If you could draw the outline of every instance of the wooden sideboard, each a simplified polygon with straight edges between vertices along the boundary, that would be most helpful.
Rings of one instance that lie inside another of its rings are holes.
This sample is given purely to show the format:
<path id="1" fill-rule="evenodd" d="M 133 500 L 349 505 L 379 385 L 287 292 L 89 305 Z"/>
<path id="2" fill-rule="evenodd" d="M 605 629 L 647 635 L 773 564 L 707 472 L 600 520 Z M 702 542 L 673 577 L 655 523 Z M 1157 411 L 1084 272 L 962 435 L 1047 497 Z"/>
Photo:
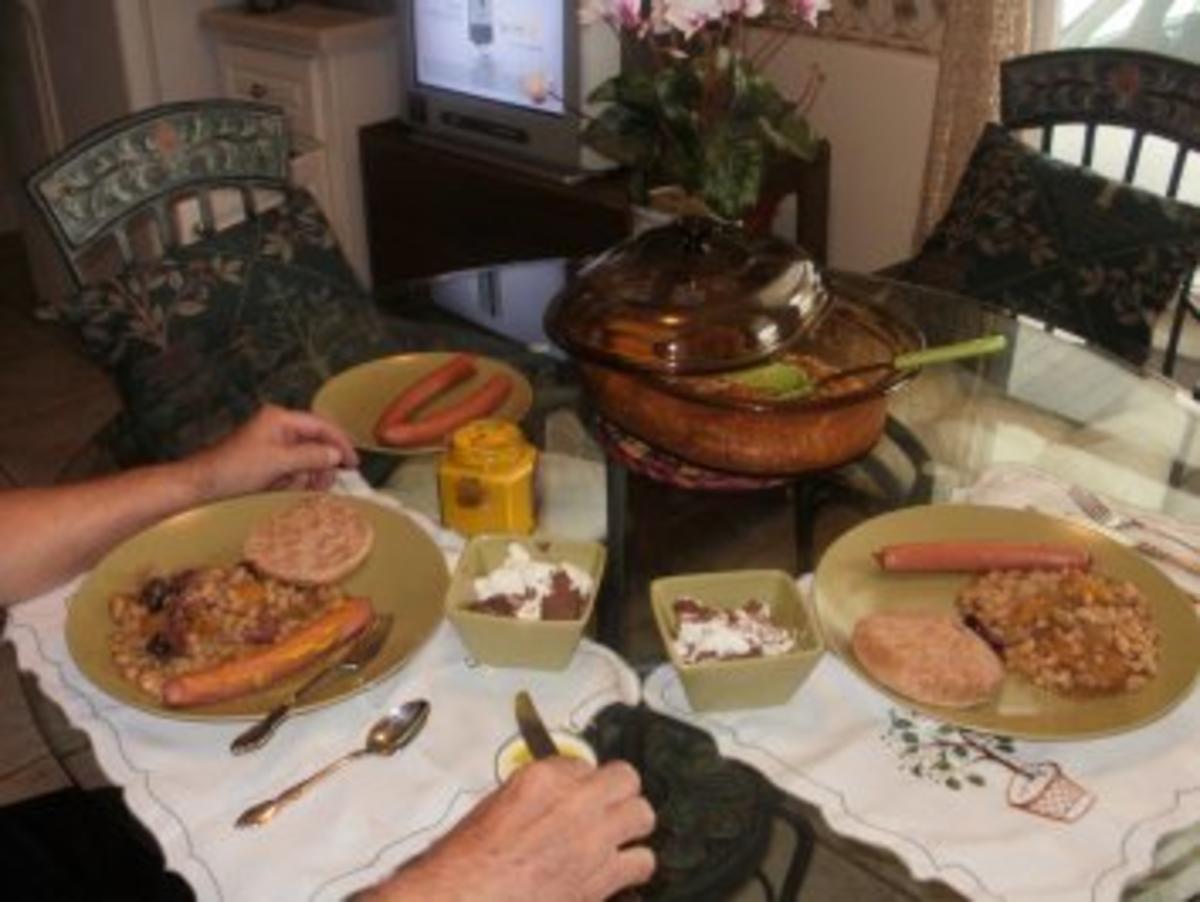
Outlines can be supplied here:
<path id="1" fill-rule="evenodd" d="M 630 233 L 630 209 L 624 177 L 612 173 L 569 184 L 499 160 L 419 139 L 398 119 L 367 126 L 359 133 L 371 271 L 377 289 L 403 279 L 516 260 L 592 254 L 610 246 Z M 829 181 L 829 149 L 824 143 L 816 163 L 789 163 L 773 175 L 773 184 L 796 197 L 796 240 L 820 261 L 825 261 Z"/>

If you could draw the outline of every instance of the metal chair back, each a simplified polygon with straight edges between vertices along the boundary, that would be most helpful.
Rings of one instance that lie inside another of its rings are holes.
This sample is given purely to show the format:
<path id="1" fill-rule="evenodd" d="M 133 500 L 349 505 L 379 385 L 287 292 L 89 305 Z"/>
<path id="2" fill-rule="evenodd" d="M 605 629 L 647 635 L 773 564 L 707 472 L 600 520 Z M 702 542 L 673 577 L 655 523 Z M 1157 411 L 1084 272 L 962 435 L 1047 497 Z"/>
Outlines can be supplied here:
<path id="1" fill-rule="evenodd" d="M 139 259 L 159 257 L 172 247 L 217 231 L 219 202 L 229 195 L 240 198 L 240 210 L 232 218 L 257 215 L 264 203 L 263 191 L 280 195 L 287 186 L 290 142 L 281 108 L 236 100 L 215 99 L 162 105 L 142 111 L 88 133 L 27 178 L 26 189 L 42 214 L 77 286 L 87 283 L 99 272 L 127 266 Z"/>
<path id="2" fill-rule="evenodd" d="M 1083 127 L 1082 158 L 1071 161 L 1093 169 L 1097 132 L 1102 125 L 1128 128 L 1132 134 L 1123 164 L 1122 181 L 1131 185 L 1138 178 L 1146 137 L 1153 136 L 1170 144 L 1172 157 L 1164 195 L 1176 199 L 1190 158 L 1195 171 L 1200 171 L 1200 65 L 1154 53 L 1128 49 L 1084 48 L 1033 54 L 1007 60 L 1001 64 L 1001 123 L 1010 130 L 1038 130 L 1041 152 L 1051 154 L 1056 128 L 1069 125 Z M 1167 376 L 1174 375 L 1183 325 L 1189 314 L 1200 321 L 1200 306 L 1191 294 L 1194 271 L 1184 280 L 1175 304 L 1162 369 Z"/>

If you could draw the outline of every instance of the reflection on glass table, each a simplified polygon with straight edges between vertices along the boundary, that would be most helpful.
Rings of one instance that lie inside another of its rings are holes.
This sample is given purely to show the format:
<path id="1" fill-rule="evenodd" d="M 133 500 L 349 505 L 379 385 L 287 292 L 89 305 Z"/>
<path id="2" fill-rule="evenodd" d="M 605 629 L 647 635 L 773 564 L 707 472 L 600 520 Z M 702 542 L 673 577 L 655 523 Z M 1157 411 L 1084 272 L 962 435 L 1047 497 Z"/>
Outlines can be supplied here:
<path id="1" fill-rule="evenodd" d="M 798 573 L 814 568 L 824 547 L 863 518 L 917 502 L 948 501 L 1001 466 L 1022 465 L 1054 479 L 1088 488 L 1132 509 L 1200 521 L 1200 406 L 1176 385 L 1062 335 L 963 297 L 876 277 L 833 271 L 825 276 L 834 295 L 882 307 L 921 329 L 929 346 L 998 332 L 1009 339 L 1006 352 L 989 357 L 928 368 L 889 395 L 889 421 L 880 442 L 863 458 L 832 470 L 775 481 L 730 480 L 702 469 L 698 480 L 690 463 L 651 447 L 649 464 L 635 435 L 615 449 L 610 427 L 596 419 L 576 369 L 548 343 L 540 327 L 543 312 L 573 273 L 571 261 L 549 260 L 472 270 L 408 284 L 383 302 L 394 313 L 458 329 L 486 344 L 479 352 L 515 355 L 517 363 L 541 371 L 535 382 L 535 416 L 525 423 L 532 439 L 550 454 L 556 477 L 565 474 L 563 457 L 581 458 L 575 467 L 590 474 L 577 485 L 558 477 L 542 499 L 548 523 L 558 528 L 562 508 L 585 513 L 582 536 L 607 531 L 609 565 L 599 609 L 597 636 L 641 667 L 664 657 L 646 612 L 649 580 L 674 573 L 766 566 Z M 412 472 L 399 474 L 403 492 L 431 511 L 435 497 Z M 546 423 L 566 421 L 574 427 L 547 431 Z M 716 483 L 723 491 L 695 491 L 696 485 Z M 565 431 L 573 437 L 567 442 L 548 442 Z M 604 463 L 603 490 L 595 461 Z"/>

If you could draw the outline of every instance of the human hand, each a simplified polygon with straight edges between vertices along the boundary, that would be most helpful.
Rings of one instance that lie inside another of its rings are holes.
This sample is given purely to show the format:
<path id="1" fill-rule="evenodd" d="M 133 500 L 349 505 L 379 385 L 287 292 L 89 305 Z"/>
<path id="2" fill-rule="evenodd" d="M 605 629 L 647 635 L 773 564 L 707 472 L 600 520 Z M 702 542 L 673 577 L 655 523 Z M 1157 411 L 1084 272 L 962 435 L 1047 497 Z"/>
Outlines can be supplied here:
<path id="1" fill-rule="evenodd" d="M 349 438 L 340 428 L 313 414 L 267 405 L 252 418 L 220 442 L 183 462 L 193 473 L 203 500 L 213 500 L 266 489 L 326 489 L 333 482 L 337 468 L 357 466 L 358 458 Z"/>
<path id="2" fill-rule="evenodd" d="M 598 769 L 576 759 L 552 758 L 523 767 L 506 784 L 486 799 L 443 839 L 362 898 L 393 900 L 430 900 L 434 902 L 485 899 L 495 902 L 526 902 L 531 899 L 578 902 L 606 899 L 620 890 L 647 882 L 654 872 L 654 853 L 644 846 L 625 846 L 650 834 L 655 825 L 655 813 L 641 793 L 638 773 L 626 762 L 612 762 Z"/>

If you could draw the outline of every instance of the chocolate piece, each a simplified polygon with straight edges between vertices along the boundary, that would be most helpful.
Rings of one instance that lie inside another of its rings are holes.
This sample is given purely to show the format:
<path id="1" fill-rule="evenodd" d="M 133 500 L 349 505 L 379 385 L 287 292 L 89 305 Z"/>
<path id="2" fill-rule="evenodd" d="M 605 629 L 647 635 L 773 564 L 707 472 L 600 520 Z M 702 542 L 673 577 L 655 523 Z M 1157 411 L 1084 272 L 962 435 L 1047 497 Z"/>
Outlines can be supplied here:
<path id="1" fill-rule="evenodd" d="M 582 614 L 585 600 L 574 587 L 567 573 L 560 569 L 552 574 L 550 593 L 542 600 L 542 620 L 577 620 Z"/>
<path id="2" fill-rule="evenodd" d="M 497 595 L 469 603 L 466 607 L 476 612 L 498 616 L 515 617 L 520 602 L 509 596 Z"/>

